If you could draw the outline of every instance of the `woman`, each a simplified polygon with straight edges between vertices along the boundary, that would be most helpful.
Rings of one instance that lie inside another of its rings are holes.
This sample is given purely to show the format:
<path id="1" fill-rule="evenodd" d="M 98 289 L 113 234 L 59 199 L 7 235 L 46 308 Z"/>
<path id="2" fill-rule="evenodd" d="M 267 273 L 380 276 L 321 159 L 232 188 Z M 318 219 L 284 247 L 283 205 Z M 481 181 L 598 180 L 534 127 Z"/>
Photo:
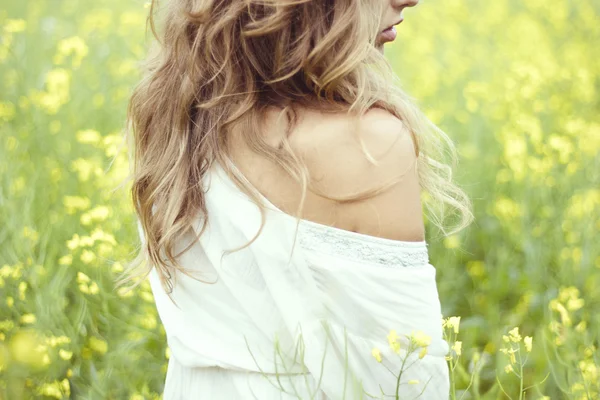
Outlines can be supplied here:
<path id="1" fill-rule="evenodd" d="M 164 25 L 157 50 L 150 59 L 148 73 L 132 97 L 129 112 L 134 151 L 133 194 L 142 246 L 139 256 L 130 264 L 121 283 L 149 278 L 171 351 L 164 393 L 164 399 L 312 399 L 409 398 L 443 399 L 448 397 L 447 343 L 442 339 L 441 312 L 435 280 L 435 268 L 429 263 L 420 196 L 424 188 L 429 199 L 426 204 L 435 224 L 442 228 L 444 204 L 456 209 L 462 217 L 454 233 L 472 221 L 469 199 L 451 180 L 450 168 L 441 160 L 447 149 L 454 151 L 451 140 L 422 114 L 400 88 L 383 53 L 384 43 L 394 40 L 403 9 L 417 4 L 414 0 L 170 0 L 164 3 Z M 154 14 L 160 7 L 153 1 L 150 20 L 155 36 Z"/>

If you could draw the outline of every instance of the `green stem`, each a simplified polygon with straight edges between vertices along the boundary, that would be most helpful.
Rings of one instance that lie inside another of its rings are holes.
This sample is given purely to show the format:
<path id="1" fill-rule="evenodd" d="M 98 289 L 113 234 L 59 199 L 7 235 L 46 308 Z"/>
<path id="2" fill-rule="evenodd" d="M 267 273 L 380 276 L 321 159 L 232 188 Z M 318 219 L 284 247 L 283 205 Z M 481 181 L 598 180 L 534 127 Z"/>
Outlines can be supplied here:
<path id="1" fill-rule="evenodd" d="M 519 346 L 518 353 L 519 357 L 519 361 L 520 369 L 519 367 L 520 373 L 520 391 L 519 400 L 522 400 L 523 398 L 524 379 L 523 378 L 523 364 L 521 356 L 520 345 Z"/>
<path id="2" fill-rule="evenodd" d="M 404 370 L 405 364 L 408 357 L 411 353 L 409 350 L 403 359 L 402 366 L 401 364 L 401 369 L 398 376 L 397 380 L 397 384 L 395 398 L 397 400 L 399 400 L 399 394 L 400 382 L 402 374 Z M 409 349 L 410 350 L 410 346 Z"/>

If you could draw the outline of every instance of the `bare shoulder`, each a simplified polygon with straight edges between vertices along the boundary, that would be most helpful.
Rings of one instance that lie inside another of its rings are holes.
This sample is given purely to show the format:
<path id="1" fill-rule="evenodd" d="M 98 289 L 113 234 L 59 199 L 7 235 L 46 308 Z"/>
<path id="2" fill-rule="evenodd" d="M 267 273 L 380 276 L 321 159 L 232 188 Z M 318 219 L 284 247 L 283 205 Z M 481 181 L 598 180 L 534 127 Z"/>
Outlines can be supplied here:
<path id="1" fill-rule="evenodd" d="M 346 226 L 351 226 L 353 231 L 396 240 L 409 241 L 424 241 L 424 226 L 421 201 L 421 189 L 416 168 L 417 159 L 413 137 L 404 123 L 394 115 L 382 109 L 373 109 L 363 116 L 358 121 L 349 117 L 332 117 L 316 118 L 307 130 L 302 129 L 291 137 L 293 147 L 302 155 L 318 189 L 333 197 L 345 197 L 378 187 L 397 179 L 402 175 L 402 179 L 387 190 L 367 199 L 336 205 L 336 213 L 344 218 Z M 361 149 L 359 137 L 370 155 L 377 161 L 375 165 L 368 160 Z"/>

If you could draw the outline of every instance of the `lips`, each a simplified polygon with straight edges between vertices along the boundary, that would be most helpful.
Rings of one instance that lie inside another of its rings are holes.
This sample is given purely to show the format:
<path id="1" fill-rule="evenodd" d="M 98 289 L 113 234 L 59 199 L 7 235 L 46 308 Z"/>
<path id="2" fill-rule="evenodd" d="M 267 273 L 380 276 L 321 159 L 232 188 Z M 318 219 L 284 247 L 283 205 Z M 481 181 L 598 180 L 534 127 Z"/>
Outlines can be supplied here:
<path id="1" fill-rule="evenodd" d="M 385 43 L 386 42 L 390 42 L 395 40 L 397 36 L 397 32 L 395 28 L 396 27 L 392 27 L 387 29 L 380 33 L 380 38 L 381 42 Z"/>
<path id="2" fill-rule="evenodd" d="M 385 43 L 386 42 L 390 42 L 395 40 L 397 36 L 397 32 L 395 26 L 396 25 L 400 24 L 403 20 L 403 18 L 398 21 L 398 22 L 381 32 L 380 35 L 381 42 Z"/>

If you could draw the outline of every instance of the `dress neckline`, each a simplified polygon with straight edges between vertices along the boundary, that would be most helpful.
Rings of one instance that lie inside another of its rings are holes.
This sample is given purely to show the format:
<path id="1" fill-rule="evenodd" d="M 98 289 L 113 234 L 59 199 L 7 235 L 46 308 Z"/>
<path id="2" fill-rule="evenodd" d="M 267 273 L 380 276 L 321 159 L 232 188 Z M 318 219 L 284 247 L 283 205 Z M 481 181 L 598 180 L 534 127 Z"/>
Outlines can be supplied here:
<path id="1" fill-rule="evenodd" d="M 404 241 L 380 237 L 352 231 L 320 223 L 305 219 L 299 219 L 299 223 L 314 232 L 319 231 L 325 232 L 340 237 L 347 237 L 348 239 L 368 242 L 386 246 L 416 248 L 425 248 L 429 245 L 425 240 L 421 241 Z M 275 212 L 293 220 L 297 222 L 297 218 L 285 212 L 276 206 L 254 186 L 234 163 L 228 163 L 247 184 L 256 191 L 260 200 Z M 215 164 L 229 184 L 234 185 L 235 188 L 239 190 L 218 161 L 214 161 Z"/>

